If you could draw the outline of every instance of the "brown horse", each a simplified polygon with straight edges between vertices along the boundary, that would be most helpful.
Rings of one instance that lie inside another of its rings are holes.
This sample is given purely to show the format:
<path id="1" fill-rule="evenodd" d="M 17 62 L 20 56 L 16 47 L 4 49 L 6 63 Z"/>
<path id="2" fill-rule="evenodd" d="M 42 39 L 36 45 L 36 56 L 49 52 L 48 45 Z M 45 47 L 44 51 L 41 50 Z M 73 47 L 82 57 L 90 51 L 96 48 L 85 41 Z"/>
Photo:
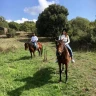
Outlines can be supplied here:
<path id="1" fill-rule="evenodd" d="M 67 78 L 68 78 L 67 74 L 68 68 L 68 64 L 71 59 L 69 55 L 68 49 L 67 48 L 62 40 L 57 40 L 56 42 L 57 56 L 59 68 L 60 80 L 61 83 L 61 74 L 64 69 L 64 64 L 65 66 L 65 70 L 66 78 L 65 82 L 67 82 Z"/>
<path id="2" fill-rule="evenodd" d="M 35 48 L 35 46 L 28 42 L 29 43 L 26 43 L 24 44 L 25 48 L 26 51 L 29 47 L 29 49 L 31 56 L 32 59 L 32 52 L 34 56 L 35 58 L 35 51 L 38 50 L 39 54 L 39 56 L 42 56 L 43 50 L 43 45 L 39 42 L 37 42 L 37 44 L 38 48 Z"/>

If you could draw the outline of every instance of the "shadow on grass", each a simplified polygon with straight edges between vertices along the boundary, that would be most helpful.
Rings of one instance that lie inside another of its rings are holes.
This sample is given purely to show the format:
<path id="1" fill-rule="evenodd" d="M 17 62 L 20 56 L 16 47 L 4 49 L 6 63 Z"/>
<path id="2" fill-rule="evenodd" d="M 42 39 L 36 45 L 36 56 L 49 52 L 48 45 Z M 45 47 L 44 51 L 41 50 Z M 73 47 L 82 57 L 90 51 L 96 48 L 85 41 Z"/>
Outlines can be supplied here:
<path id="1" fill-rule="evenodd" d="M 31 56 L 23 56 L 25 57 L 20 57 L 20 58 L 13 60 L 15 59 L 9 59 L 9 61 L 5 63 L 9 63 L 22 60 L 27 60 L 31 59 Z"/>
<path id="2" fill-rule="evenodd" d="M 29 90 L 34 88 L 38 88 L 46 84 L 50 83 L 50 79 L 52 78 L 51 74 L 53 73 L 54 69 L 50 67 L 49 68 L 45 68 L 41 69 L 34 74 L 33 77 L 28 77 L 21 79 L 17 79 L 14 81 L 19 82 L 23 82 L 27 83 L 23 86 L 19 87 L 14 90 L 8 92 L 6 93 L 10 96 L 20 96 L 21 95 L 23 91 Z"/>
<path id="3" fill-rule="evenodd" d="M 92 70 L 96 71 L 96 68 L 92 68 Z"/>
<path id="4" fill-rule="evenodd" d="M 22 57 L 18 59 L 14 60 L 16 61 L 23 60 L 31 59 L 31 56 L 26 56 Z"/>

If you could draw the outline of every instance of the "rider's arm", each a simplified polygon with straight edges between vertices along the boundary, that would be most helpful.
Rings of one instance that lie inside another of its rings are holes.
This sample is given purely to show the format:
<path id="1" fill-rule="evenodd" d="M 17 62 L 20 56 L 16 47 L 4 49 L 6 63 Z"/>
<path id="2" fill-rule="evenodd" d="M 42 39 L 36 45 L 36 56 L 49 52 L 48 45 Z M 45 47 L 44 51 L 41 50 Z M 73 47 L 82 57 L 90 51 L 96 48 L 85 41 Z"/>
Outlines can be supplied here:
<path id="1" fill-rule="evenodd" d="M 38 37 L 36 35 L 35 37 L 35 41 L 37 42 L 38 41 Z"/>
<path id="2" fill-rule="evenodd" d="M 68 35 L 67 38 L 67 43 L 66 41 L 65 45 L 70 43 L 70 39 Z"/>

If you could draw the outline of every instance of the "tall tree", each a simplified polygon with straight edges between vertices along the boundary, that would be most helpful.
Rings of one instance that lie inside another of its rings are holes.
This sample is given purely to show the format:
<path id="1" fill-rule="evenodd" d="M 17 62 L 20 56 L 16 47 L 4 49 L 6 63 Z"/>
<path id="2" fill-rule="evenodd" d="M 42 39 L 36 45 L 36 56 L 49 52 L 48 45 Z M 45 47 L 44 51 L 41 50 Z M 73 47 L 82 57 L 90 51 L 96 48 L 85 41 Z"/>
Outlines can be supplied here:
<path id="1" fill-rule="evenodd" d="M 63 29 L 66 28 L 67 19 L 68 13 L 69 15 L 67 8 L 66 8 L 63 6 L 58 5 L 54 4 L 52 5 L 51 5 L 47 8 L 40 14 L 36 23 L 37 31 L 37 33 L 41 36 L 49 36 L 54 37 L 58 36 L 59 33 L 60 35 L 60 31 L 61 33 Z"/>

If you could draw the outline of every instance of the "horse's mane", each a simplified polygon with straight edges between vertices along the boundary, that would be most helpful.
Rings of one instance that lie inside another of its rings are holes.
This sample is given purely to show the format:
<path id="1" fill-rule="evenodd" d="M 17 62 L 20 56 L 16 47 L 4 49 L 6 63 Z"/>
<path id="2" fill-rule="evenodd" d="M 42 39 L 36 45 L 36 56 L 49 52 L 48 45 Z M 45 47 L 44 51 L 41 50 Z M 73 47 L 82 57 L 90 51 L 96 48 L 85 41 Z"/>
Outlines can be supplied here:
<path id="1" fill-rule="evenodd" d="M 65 45 L 64 43 L 64 51 L 63 51 L 66 59 L 69 57 L 68 50 L 66 46 Z"/>

